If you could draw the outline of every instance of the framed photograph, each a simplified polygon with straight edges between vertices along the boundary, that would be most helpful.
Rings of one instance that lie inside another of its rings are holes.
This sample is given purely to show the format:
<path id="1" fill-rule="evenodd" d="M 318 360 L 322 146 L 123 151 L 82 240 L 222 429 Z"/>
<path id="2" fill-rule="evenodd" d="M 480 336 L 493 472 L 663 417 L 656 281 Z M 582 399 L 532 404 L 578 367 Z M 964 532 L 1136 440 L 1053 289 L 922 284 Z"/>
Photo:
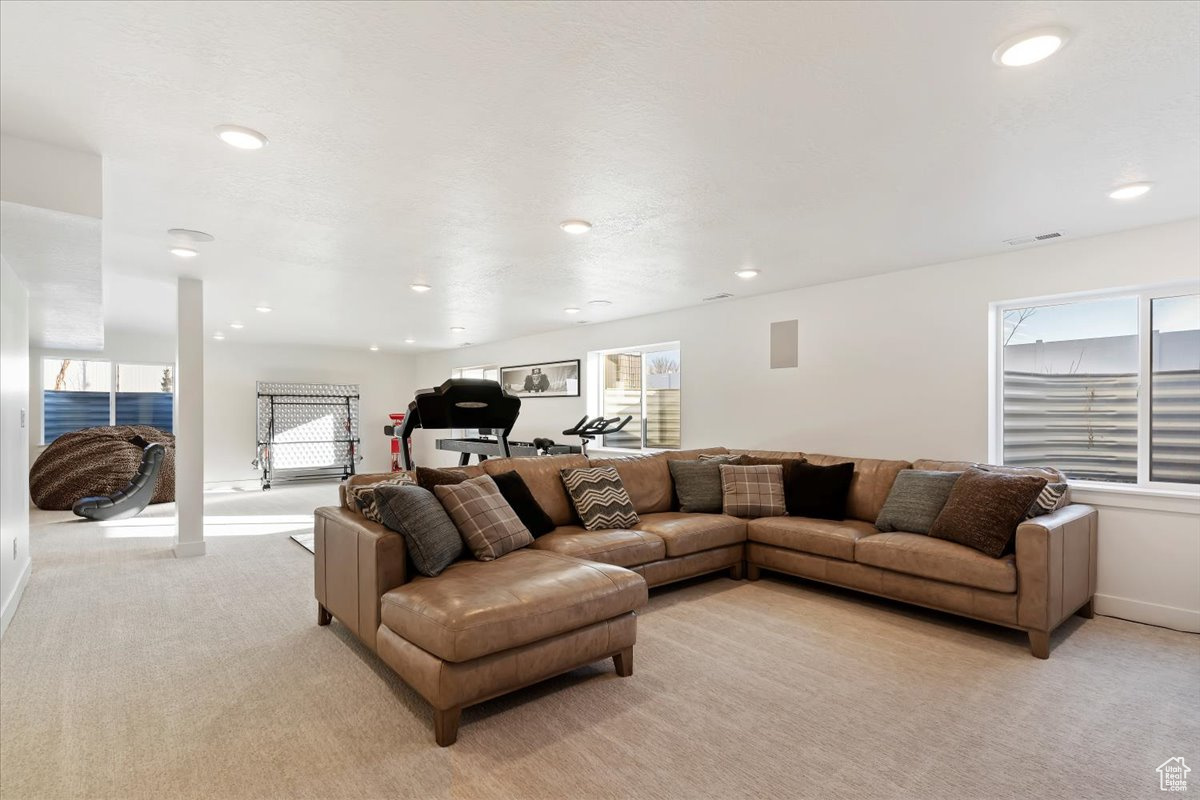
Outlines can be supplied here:
<path id="1" fill-rule="evenodd" d="M 580 359 L 504 367 L 500 371 L 500 382 L 506 390 L 522 398 L 533 397 L 578 397 L 580 393 Z"/>

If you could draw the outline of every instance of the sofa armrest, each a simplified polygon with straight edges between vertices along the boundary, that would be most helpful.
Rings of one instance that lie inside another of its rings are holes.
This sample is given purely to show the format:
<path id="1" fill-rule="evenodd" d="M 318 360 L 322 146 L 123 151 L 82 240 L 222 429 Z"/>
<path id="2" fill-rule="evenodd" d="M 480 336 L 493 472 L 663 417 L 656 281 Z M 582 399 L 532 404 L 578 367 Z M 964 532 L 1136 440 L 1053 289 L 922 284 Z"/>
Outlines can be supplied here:
<path id="1" fill-rule="evenodd" d="M 406 582 L 407 557 L 403 536 L 342 507 L 322 507 L 315 510 L 314 525 L 315 566 L 314 586 L 317 602 L 350 629 L 373 651 L 376 647 L 376 635 L 380 622 L 380 598 L 388 591 Z"/>
<path id="2" fill-rule="evenodd" d="M 1018 576 L 1018 624 L 1025 629 L 1037 631 L 1050 631 L 1091 600 L 1095 593 L 1098 514 L 1093 507 L 1082 504 L 1071 504 L 1052 513 L 1027 520 L 1019 525 L 1016 534 L 1016 565 Z"/>

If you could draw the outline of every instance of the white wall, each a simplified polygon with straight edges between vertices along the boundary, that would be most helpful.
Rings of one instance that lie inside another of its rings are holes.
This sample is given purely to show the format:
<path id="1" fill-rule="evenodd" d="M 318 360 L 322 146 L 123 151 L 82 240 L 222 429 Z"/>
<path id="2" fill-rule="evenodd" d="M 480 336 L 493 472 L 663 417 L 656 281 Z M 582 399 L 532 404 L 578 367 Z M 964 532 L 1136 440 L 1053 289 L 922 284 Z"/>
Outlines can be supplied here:
<path id="1" fill-rule="evenodd" d="M 1200 220 L 1195 219 L 1087 239 L 1069 241 L 985 257 L 714 304 L 612 323 L 583 326 L 526 338 L 417 357 L 417 384 L 423 388 L 442 382 L 454 366 L 514 364 L 580 358 L 593 350 L 677 340 L 681 342 L 683 446 L 732 445 L 899 459 L 937 458 L 985 461 L 988 457 L 989 302 L 1200 278 Z M 1200 631 L 1200 503 L 1170 513 L 1101 508 L 1100 594 L 1132 601 L 1121 605 L 1123 615 L 1141 614 L 1145 620 Z M 548 436 L 564 440 L 560 432 L 586 413 L 586 384 L 581 398 L 526 400 L 513 438 Z M 770 322 L 799 319 L 799 369 L 768 369 Z M 454 455 L 432 451 L 432 435 L 418 435 L 415 448 L 421 463 L 452 463 Z M 1174 564 L 1164 581 L 1164 552 Z"/>
<path id="2" fill-rule="evenodd" d="M 28 437 L 29 425 L 21 417 L 28 411 L 29 339 L 28 314 L 28 293 L 7 262 L 0 258 L 0 636 L 6 628 L 16 610 L 31 569 L 29 541 Z"/>
<path id="3" fill-rule="evenodd" d="M 208 341 L 205 350 L 205 481 L 256 481 L 259 474 L 250 464 L 256 453 L 256 381 L 352 383 L 360 385 L 360 428 L 362 460 L 355 469 L 360 472 L 388 471 L 390 462 L 389 440 L 381 430 L 389 422 L 388 413 L 405 409 L 414 392 L 412 356 L 345 348 L 240 344 L 227 340 L 223 342 Z"/>

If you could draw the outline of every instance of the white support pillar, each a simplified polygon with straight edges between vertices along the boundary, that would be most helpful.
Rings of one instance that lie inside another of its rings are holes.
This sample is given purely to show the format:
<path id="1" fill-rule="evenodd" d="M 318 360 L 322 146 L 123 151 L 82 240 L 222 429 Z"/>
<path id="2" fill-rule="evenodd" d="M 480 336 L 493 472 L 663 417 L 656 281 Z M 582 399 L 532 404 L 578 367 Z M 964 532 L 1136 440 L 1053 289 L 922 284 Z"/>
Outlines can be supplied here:
<path id="1" fill-rule="evenodd" d="M 175 461 L 177 528 L 174 550 L 176 557 L 199 556 L 205 553 L 203 513 L 203 425 L 204 419 L 203 396 L 204 326 L 203 303 L 203 282 L 199 279 L 180 277 L 177 283 L 177 348 L 174 401 Z"/>

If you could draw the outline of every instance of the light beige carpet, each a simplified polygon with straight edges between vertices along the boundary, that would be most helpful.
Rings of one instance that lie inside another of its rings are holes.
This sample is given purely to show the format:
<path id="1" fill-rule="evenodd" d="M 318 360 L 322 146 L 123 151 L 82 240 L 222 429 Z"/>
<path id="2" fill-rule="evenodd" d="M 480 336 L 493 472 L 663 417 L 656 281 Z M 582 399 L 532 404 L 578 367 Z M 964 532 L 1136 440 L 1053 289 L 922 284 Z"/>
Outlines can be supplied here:
<path id="1" fill-rule="evenodd" d="M 64 522 L 64 515 L 35 515 L 33 579 L 0 648 L 0 794 L 5 798 L 706 798 L 899 798 L 1158 797 L 1157 765 L 1179 755 L 1200 771 L 1200 637 L 1104 618 L 1071 621 L 1055 639 L 1050 661 L 1033 659 L 1017 633 L 795 581 L 736 582 L 723 578 L 656 591 L 640 621 L 633 678 L 616 679 L 609 661 L 466 711 L 458 744 L 445 750 L 433 745 L 430 712 L 422 701 L 338 626 L 317 628 L 311 588 L 312 557 L 287 537 L 306 526 L 308 509 L 331 500 L 332 486 L 209 495 L 210 540 L 208 556 L 178 561 L 169 554 L 168 505 L 124 525 Z"/>

